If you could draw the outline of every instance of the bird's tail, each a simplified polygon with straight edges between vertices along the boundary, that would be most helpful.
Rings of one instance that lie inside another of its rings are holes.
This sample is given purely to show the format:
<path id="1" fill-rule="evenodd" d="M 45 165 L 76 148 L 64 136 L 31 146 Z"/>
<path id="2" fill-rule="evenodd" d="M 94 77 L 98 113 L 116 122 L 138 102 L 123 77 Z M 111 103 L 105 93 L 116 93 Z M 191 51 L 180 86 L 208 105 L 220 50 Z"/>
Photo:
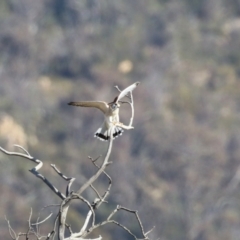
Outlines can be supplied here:
<path id="1" fill-rule="evenodd" d="M 94 137 L 97 137 L 99 140 L 104 141 L 108 141 L 110 139 L 111 129 L 111 128 L 108 129 L 103 126 L 103 127 L 100 128 L 95 132 Z M 121 127 L 114 126 L 113 133 L 113 139 L 118 138 L 116 137 L 121 136 L 124 131 Z"/>

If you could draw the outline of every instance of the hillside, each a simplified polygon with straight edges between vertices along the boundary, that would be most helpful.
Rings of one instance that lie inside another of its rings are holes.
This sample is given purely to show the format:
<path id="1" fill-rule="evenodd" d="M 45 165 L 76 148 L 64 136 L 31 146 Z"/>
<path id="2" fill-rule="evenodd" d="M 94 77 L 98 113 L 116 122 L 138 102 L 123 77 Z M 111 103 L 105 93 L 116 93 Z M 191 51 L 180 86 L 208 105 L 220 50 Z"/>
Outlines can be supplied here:
<path id="1" fill-rule="evenodd" d="M 29 0 L 13 1 L 1 0 L 0 5 L 0 105 L 0 144 L 11 151 L 14 144 L 20 144 L 27 148 L 31 154 L 47 163 L 54 163 L 68 175 L 77 178 L 76 187 L 83 183 L 94 171 L 87 158 L 89 156 L 96 157 L 105 152 L 106 144 L 93 138 L 94 133 L 103 121 L 103 117 L 98 110 L 74 108 L 67 105 L 70 100 L 101 100 L 109 102 L 119 93 L 113 86 L 117 85 L 122 89 L 137 81 L 142 82 L 134 92 L 135 109 L 134 130 L 124 132 L 123 136 L 115 140 L 111 157 L 112 164 L 108 170 L 113 179 L 112 193 L 107 201 L 138 210 L 146 229 L 157 226 L 151 235 L 151 239 L 172 240 L 214 240 L 239 239 L 240 209 L 238 202 L 240 195 L 239 185 L 240 163 L 240 114 L 240 5 L 238 0 L 167 0 L 120 0 L 116 1 L 100 0 L 55 0 L 33 1 Z M 12 227 L 17 231 L 22 231 L 27 225 L 27 221 L 31 206 L 35 211 L 35 215 L 45 205 L 57 203 L 58 199 L 37 179 L 32 176 L 28 171 L 32 164 L 17 158 L 13 158 L 0 154 L 0 193 L 0 239 L 10 239 L 4 215 L 12 222 Z M 132 239 L 114 227 L 102 230 L 101 234 L 108 239 Z M 76 208 L 77 212 L 69 216 L 73 221 L 73 228 L 77 228 L 83 221 L 82 214 L 86 212 L 85 208 Z M 61 190 L 66 183 L 58 181 L 50 167 L 42 169 Z M 128 124 L 130 111 L 126 105 L 121 110 L 121 120 Z M 125 216 L 121 216 L 121 221 L 130 226 L 132 221 Z M 110 208 L 99 214 L 99 218 L 106 216 Z M 98 187 L 104 187 L 104 181 Z"/>

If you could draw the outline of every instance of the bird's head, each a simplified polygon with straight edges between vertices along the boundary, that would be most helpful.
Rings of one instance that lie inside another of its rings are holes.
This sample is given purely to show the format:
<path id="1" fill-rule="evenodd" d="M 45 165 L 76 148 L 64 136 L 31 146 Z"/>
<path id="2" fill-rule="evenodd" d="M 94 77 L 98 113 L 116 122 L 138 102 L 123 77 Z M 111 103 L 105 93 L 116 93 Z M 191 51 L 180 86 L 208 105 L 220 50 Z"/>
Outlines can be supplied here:
<path id="1" fill-rule="evenodd" d="M 114 111 L 120 107 L 120 104 L 116 103 L 112 102 L 114 103 L 110 103 L 109 105 L 112 111 Z"/>
<path id="2" fill-rule="evenodd" d="M 114 111 L 120 107 L 120 105 L 117 100 L 117 97 L 116 97 L 113 102 L 108 103 L 109 106 L 112 111 Z"/>

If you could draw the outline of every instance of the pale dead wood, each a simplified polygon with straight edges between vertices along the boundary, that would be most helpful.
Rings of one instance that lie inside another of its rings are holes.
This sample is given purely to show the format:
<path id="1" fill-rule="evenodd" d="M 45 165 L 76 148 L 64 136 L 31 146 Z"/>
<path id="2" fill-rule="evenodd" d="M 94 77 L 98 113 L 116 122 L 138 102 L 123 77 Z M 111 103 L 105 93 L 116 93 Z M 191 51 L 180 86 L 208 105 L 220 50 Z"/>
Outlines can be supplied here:
<path id="1" fill-rule="evenodd" d="M 66 198 L 65 197 L 65 195 L 60 192 L 55 186 L 48 181 L 48 179 L 39 173 L 38 170 L 40 170 L 43 164 L 42 161 L 39 160 L 31 156 L 27 151 L 27 150 L 22 147 L 19 147 L 19 145 L 14 145 L 22 149 L 26 154 L 21 153 L 17 152 L 11 152 L 6 150 L 0 146 L 0 151 L 1 151 L 7 155 L 18 156 L 29 160 L 33 162 L 39 164 L 32 169 L 28 170 L 38 178 L 42 180 L 52 191 L 62 199 Z"/>
<path id="2" fill-rule="evenodd" d="M 130 105 L 131 109 L 131 116 L 129 124 L 127 129 L 132 129 L 129 127 L 132 127 L 134 116 L 134 104 L 132 92 L 131 90 L 125 97 L 126 97 L 130 100 L 128 101 L 120 101 L 120 103 L 128 103 Z M 115 86 L 115 87 L 120 93 L 122 92 L 118 86 Z"/>
<path id="3" fill-rule="evenodd" d="M 46 206 L 40 210 L 40 212 L 46 208 L 53 206 L 58 207 L 59 211 L 55 214 L 55 218 L 52 231 L 45 236 L 40 233 L 40 226 L 50 220 L 54 215 L 52 212 L 40 221 L 40 213 L 36 222 L 32 224 L 32 209 L 31 209 L 28 221 L 28 229 L 26 233 L 22 233 L 16 234 L 12 228 L 9 221 L 6 219 L 8 226 L 9 234 L 12 239 L 17 240 L 23 235 L 28 240 L 30 236 L 34 235 L 36 239 L 54 240 L 56 236 L 59 240 L 89 240 L 85 238 L 95 230 L 100 227 L 107 224 L 113 224 L 121 228 L 135 239 L 139 239 L 131 230 L 116 220 L 112 219 L 118 211 L 125 211 L 135 216 L 137 222 L 142 235 L 141 239 L 149 239 L 147 236 L 153 229 L 147 232 L 144 231 L 143 225 L 137 211 L 118 205 L 108 216 L 106 219 L 96 224 L 96 211 L 101 207 L 102 203 L 107 203 L 106 199 L 110 193 L 112 185 L 112 180 L 110 176 L 106 171 L 106 167 L 110 164 L 109 158 L 112 150 L 113 138 L 113 127 L 110 134 L 110 138 L 105 156 L 101 165 L 97 165 L 97 161 L 101 156 L 95 159 L 89 158 L 93 164 L 97 169 L 96 173 L 85 182 L 77 191 L 71 190 L 72 185 L 75 180 L 73 177 L 68 177 L 64 174 L 52 163 L 51 166 L 58 176 L 67 182 L 66 191 L 66 196 L 62 193 L 43 175 L 39 173 L 39 171 L 43 165 L 43 162 L 31 156 L 29 152 L 23 147 L 18 145 L 14 145 L 23 151 L 23 153 L 19 152 L 10 152 L 1 147 L 0 150 L 7 155 L 18 156 L 29 160 L 37 164 L 35 167 L 29 170 L 32 174 L 43 181 L 61 200 L 61 204 L 54 204 Z M 88 206 L 89 210 L 86 215 L 84 223 L 78 232 L 74 233 L 72 230 L 70 225 L 66 222 L 67 216 L 73 200 L 79 200 Z M 100 194 L 96 187 L 92 184 L 98 179 L 101 174 L 104 174 L 108 180 L 108 186 L 103 194 Z M 131 118 L 128 126 L 121 124 L 121 127 L 128 129 L 134 128 L 132 126 L 134 115 L 134 104 L 131 90 L 126 97 L 130 100 L 126 102 L 131 105 Z M 95 192 L 96 196 L 94 200 L 91 201 L 83 197 L 82 194 L 88 188 Z M 90 240 L 102 240 L 101 235 L 100 237 Z M 69 237 L 65 237 L 67 229 Z M 117 90 L 122 91 L 116 86 Z"/>

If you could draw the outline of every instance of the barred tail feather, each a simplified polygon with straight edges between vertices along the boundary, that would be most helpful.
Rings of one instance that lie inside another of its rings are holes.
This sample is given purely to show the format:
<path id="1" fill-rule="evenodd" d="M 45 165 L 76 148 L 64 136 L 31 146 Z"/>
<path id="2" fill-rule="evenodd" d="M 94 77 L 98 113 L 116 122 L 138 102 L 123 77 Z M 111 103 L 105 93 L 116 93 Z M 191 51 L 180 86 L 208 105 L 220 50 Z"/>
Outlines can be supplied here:
<path id="1" fill-rule="evenodd" d="M 111 133 L 110 129 L 99 128 L 94 135 L 95 138 L 96 136 L 99 140 L 104 141 L 108 141 L 110 139 L 110 135 Z M 113 139 L 117 138 L 117 137 L 122 135 L 123 131 L 123 129 L 119 127 L 114 127 L 113 134 Z"/>
<path id="2" fill-rule="evenodd" d="M 119 127 L 115 127 L 113 135 L 113 138 L 115 138 L 122 135 L 123 131 L 123 129 Z"/>
<path id="3" fill-rule="evenodd" d="M 106 141 L 107 140 L 106 136 L 102 133 L 102 128 L 100 128 L 95 132 L 94 137 L 95 137 L 102 141 Z"/>

